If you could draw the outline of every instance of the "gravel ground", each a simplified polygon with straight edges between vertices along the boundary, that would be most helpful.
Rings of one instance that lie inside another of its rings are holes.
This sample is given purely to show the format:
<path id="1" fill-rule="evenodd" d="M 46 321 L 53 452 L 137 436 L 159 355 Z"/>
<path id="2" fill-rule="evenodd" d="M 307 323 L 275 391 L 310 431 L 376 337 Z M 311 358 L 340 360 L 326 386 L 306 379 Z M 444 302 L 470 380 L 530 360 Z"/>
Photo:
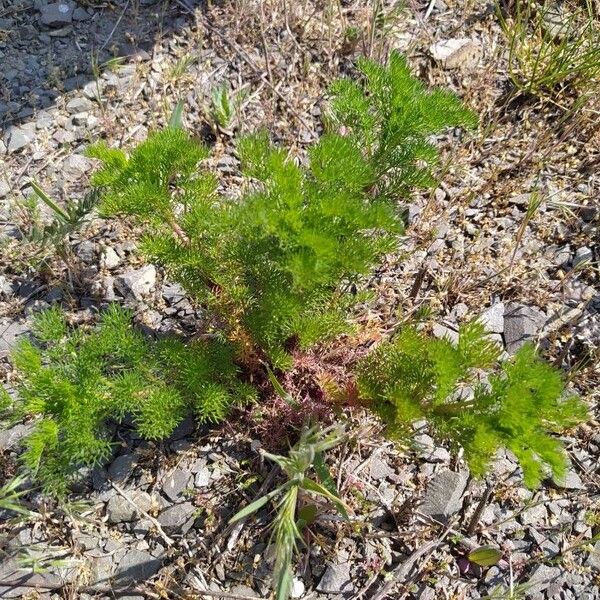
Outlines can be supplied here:
<path id="1" fill-rule="evenodd" d="M 143 264 L 135 250 L 135 233 L 128 223 L 94 219 L 60 246 L 61 260 L 21 239 L 29 217 L 25 208 L 32 178 L 59 200 L 81 198 L 93 163 L 81 154 L 89 142 L 101 139 L 127 146 L 165 123 L 179 98 L 185 100 L 185 126 L 213 147 L 213 165 L 230 191 L 240 182 L 232 142 L 236 133 L 267 126 L 272 137 L 300 154 L 319 133 L 324 90 L 333 77 L 350 72 L 357 55 L 383 56 L 390 47 L 405 50 L 416 72 L 430 83 L 452 88 L 481 116 L 482 128 L 471 137 L 454 131 L 441 139 L 443 183 L 431 193 L 410 197 L 409 223 L 401 254 L 390 258 L 366 285 L 377 289 L 379 300 L 356 313 L 356 320 L 383 334 L 425 305 L 431 309 L 430 327 L 435 335 L 455 335 L 457 324 L 470 316 L 481 316 L 493 336 L 512 354 L 526 338 L 536 340 L 548 357 L 569 370 L 572 385 L 590 401 L 593 420 L 564 437 L 573 465 L 564 481 L 550 481 L 534 493 L 523 487 L 514 458 L 502 454 L 486 481 L 471 480 L 462 461 L 434 443 L 423 423 L 415 425 L 415 444 L 402 449 L 385 440 L 378 424 L 363 413 L 349 415 L 350 441 L 331 453 L 332 470 L 355 517 L 347 525 L 326 512 L 310 532 L 306 557 L 298 567 L 293 591 L 296 598 L 509 598 L 511 586 L 530 599 L 600 599 L 600 512 L 598 403 L 600 319 L 598 257 L 600 128 L 594 103 L 564 123 L 560 107 L 549 103 L 507 101 L 506 46 L 491 4 L 453 1 L 412 2 L 402 11 L 380 2 L 379 31 L 370 31 L 375 7 L 363 0 L 330 8 L 308 1 L 297 5 L 253 0 L 196 9 L 191 2 L 108 1 L 64 2 L 0 0 L 0 188 L 2 251 L 0 270 L 0 370 L 9 383 L 11 375 L 6 356 L 18 336 L 26 334 L 31 313 L 60 302 L 76 322 L 92 321 L 99 308 L 114 300 L 133 306 L 139 324 L 152 333 L 194 334 L 204 315 L 156 266 Z M 114 460 L 104 468 L 84 473 L 69 507 L 58 507 L 33 493 L 28 499 L 34 515 L 20 523 L 1 521 L 0 551 L 8 553 L 0 568 L 1 598 L 177 598 L 226 590 L 233 597 L 268 597 L 271 565 L 267 510 L 240 529 L 227 529 L 227 519 L 255 494 L 270 468 L 260 461 L 256 441 L 235 425 L 199 431 L 186 421 L 170 439 L 156 445 L 140 440 L 125 426 L 118 431 Z M 211 90 L 226 82 L 240 102 L 237 117 L 229 130 L 216 129 L 209 116 Z M 28 432 L 27 423 L 0 431 L 0 466 L 7 478 L 15 471 L 18 440 Z M 504 560 L 492 567 L 478 568 L 464 558 L 470 550 L 485 543 L 501 547 Z M 14 555 L 25 553 L 48 567 L 36 573 L 19 568 Z M 532 194 L 539 194 L 542 204 L 530 220 L 526 210 Z M 355 43 L 343 37 L 349 25 L 360 31 Z"/>

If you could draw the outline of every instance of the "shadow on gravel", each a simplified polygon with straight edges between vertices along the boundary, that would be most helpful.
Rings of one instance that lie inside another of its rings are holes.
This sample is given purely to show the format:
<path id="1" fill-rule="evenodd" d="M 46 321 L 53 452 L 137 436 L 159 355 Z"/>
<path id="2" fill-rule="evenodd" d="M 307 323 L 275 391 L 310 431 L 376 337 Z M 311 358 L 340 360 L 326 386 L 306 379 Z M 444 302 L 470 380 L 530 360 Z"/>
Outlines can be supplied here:
<path id="1" fill-rule="evenodd" d="M 83 87 L 95 78 L 95 69 L 118 56 L 125 63 L 137 59 L 149 58 L 156 40 L 191 23 L 190 16 L 176 0 L 0 0 L 0 130 L 31 120 L 39 110 L 50 107 L 61 94 Z M 201 6 L 202 0 L 179 0 L 191 8 Z"/>

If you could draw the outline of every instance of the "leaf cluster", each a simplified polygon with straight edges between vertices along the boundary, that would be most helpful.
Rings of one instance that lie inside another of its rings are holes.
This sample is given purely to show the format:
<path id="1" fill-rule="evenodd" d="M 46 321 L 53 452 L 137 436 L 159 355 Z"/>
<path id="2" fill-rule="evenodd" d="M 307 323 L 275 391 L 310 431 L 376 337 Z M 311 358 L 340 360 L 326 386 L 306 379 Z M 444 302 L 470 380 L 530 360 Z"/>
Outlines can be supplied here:
<path id="1" fill-rule="evenodd" d="M 264 132 L 241 138 L 237 147 L 247 187 L 238 201 L 217 194 L 217 178 L 197 166 L 209 153 L 180 129 L 169 129 L 156 133 L 128 154 L 100 144 L 88 152 L 105 163 L 93 178 L 93 184 L 105 188 L 102 210 L 108 214 L 132 214 L 149 225 L 144 247 L 152 258 L 160 262 L 188 291 L 217 310 L 227 325 L 230 337 L 265 356 L 272 365 L 281 368 L 290 366 L 290 348 L 303 348 L 349 329 L 344 314 L 355 299 L 343 290 L 374 267 L 386 252 L 393 250 L 403 224 L 398 200 L 412 187 L 432 185 L 436 151 L 429 138 L 450 126 L 474 124 L 474 118 L 449 92 L 429 92 L 411 74 L 403 57 L 393 52 L 387 67 L 368 60 L 360 61 L 361 82 L 341 80 L 331 87 L 332 100 L 327 132 L 308 151 L 307 163 L 298 163 L 286 150 L 273 146 Z"/>
<path id="2" fill-rule="evenodd" d="M 231 347 L 217 342 L 188 344 L 172 339 L 152 341 L 131 326 L 131 313 L 113 304 L 102 315 L 98 327 L 70 329 L 60 308 L 52 308 L 38 314 L 33 323 L 33 338 L 20 341 L 12 357 L 19 377 L 17 414 L 39 417 L 31 434 L 26 438 L 23 459 L 27 469 L 35 474 L 46 491 L 63 496 L 79 467 L 103 464 L 114 452 L 109 423 L 122 421 L 126 416 L 131 419 L 139 435 L 147 439 L 167 437 L 188 413 L 193 412 L 200 422 L 215 422 L 223 419 L 233 404 L 249 398 L 255 391 L 239 381 Z"/>
<path id="3" fill-rule="evenodd" d="M 512 359 L 499 363 L 500 348 L 490 341 L 481 323 L 471 322 L 460 328 L 458 344 L 454 345 L 448 338 L 437 339 L 428 337 L 412 328 L 406 328 L 392 341 L 382 344 L 362 361 L 358 369 L 358 393 L 381 417 L 393 435 L 405 434 L 410 423 L 425 418 L 437 435 L 463 448 L 471 470 L 477 477 L 484 474 L 499 448 L 506 448 L 516 456 L 523 470 L 525 483 L 533 488 L 550 473 L 559 478 L 564 475 L 567 459 L 561 443 L 550 434 L 576 424 L 586 416 L 586 408 L 578 398 L 567 394 L 560 372 L 538 357 L 532 345 L 523 345 Z"/>

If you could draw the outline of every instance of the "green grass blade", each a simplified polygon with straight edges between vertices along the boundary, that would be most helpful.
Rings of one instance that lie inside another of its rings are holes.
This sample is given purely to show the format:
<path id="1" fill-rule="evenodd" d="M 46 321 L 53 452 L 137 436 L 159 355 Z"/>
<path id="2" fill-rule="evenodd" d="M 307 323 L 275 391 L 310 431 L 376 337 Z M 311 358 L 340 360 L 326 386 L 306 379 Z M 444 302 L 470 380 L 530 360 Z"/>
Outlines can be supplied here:
<path id="1" fill-rule="evenodd" d="M 256 500 L 237 513 L 230 519 L 229 524 L 232 524 L 251 515 L 262 507 L 275 497 L 291 486 L 292 482 L 286 482 L 285 484 Z"/>
<path id="2" fill-rule="evenodd" d="M 173 129 L 183 129 L 182 114 L 183 116 L 184 101 L 180 99 L 176 104 L 170 117 L 168 124 L 168 128 Z"/>
<path id="3" fill-rule="evenodd" d="M 32 188 L 38 197 L 55 213 L 56 217 L 65 222 L 65 223 L 69 222 L 69 215 L 55 203 L 35 181 L 31 181 L 30 184 Z"/>

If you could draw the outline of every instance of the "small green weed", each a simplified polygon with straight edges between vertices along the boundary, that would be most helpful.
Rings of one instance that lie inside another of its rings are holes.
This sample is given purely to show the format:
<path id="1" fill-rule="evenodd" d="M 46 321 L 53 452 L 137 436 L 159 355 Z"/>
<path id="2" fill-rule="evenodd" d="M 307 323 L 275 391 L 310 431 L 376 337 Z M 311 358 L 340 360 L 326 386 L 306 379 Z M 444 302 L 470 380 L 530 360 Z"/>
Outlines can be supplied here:
<path id="1" fill-rule="evenodd" d="M 332 426 L 322 430 L 317 427 L 306 427 L 301 431 L 300 438 L 287 457 L 263 452 L 264 457 L 278 465 L 286 475 L 286 481 L 277 488 L 253 502 L 237 513 L 229 522 L 234 523 L 251 515 L 272 501 L 276 501 L 276 514 L 272 522 L 272 539 L 275 549 L 274 582 L 276 600 L 286 600 L 289 596 L 293 579 L 293 559 L 303 538 L 302 529 L 313 522 L 317 513 L 317 506 L 306 503 L 304 496 L 312 495 L 332 502 L 343 516 L 347 516 L 346 509 L 336 490 L 323 458 L 323 453 L 342 442 L 343 432 L 339 426 Z M 314 469 L 319 477 L 320 482 L 307 476 L 309 469 Z M 303 506 L 299 510 L 299 502 L 303 502 Z"/>
<path id="2" fill-rule="evenodd" d="M 555 3 L 547 1 L 515 0 L 512 13 L 508 15 L 498 10 L 499 20 L 509 45 L 508 67 L 510 79 L 519 92 L 537 97 L 555 99 L 563 93 L 592 93 L 600 80 L 600 27 L 597 22 L 590 2 L 583 8 L 565 5 L 564 11 Z"/>

